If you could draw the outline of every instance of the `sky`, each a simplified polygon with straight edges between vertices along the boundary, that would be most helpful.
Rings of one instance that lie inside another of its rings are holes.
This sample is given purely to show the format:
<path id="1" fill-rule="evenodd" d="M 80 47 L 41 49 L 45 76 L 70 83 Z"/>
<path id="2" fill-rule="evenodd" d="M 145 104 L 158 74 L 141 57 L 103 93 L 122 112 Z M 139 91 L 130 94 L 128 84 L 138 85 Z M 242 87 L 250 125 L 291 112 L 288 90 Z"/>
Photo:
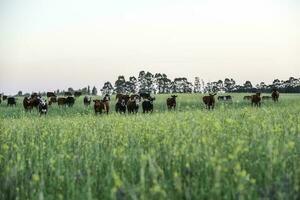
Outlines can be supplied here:
<path id="1" fill-rule="evenodd" d="M 271 83 L 275 78 L 287 79 L 291 76 L 300 77 L 300 1 L 295 0 L 169 0 L 73 0 L 0 0 L 0 93 L 13 94 L 20 90 L 24 92 L 41 91 L 50 91 L 72 87 L 76 89 L 91 85 L 100 89 L 105 81 L 115 82 L 118 75 L 137 76 L 139 71 L 143 70 L 153 72 L 166 73 L 170 78 L 179 77 L 187 77 L 191 82 L 196 75 L 207 81 L 214 81 L 228 77 L 233 78 L 239 83 L 250 80 L 254 83 L 264 82 Z"/>

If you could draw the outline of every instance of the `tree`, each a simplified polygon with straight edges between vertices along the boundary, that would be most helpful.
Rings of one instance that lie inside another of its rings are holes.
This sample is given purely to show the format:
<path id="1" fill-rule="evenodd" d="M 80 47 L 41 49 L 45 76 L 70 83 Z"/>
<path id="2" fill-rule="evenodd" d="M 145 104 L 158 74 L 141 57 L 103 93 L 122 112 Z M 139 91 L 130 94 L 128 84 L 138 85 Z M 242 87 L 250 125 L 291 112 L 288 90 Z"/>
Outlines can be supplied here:
<path id="1" fill-rule="evenodd" d="M 112 94 L 114 89 L 111 83 L 109 82 L 105 82 L 101 90 L 101 91 L 103 95 L 107 94 L 111 95 Z"/>
<path id="2" fill-rule="evenodd" d="M 231 78 L 232 79 L 226 78 L 225 77 L 224 84 L 224 88 L 225 92 L 232 92 L 236 90 L 236 84 L 235 80 Z"/>
<path id="3" fill-rule="evenodd" d="M 126 91 L 126 87 L 125 89 L 126 84 L 124 83 L 126 83 L 125 78 L 123 75 L 120 75 L 115 83 L 115 92 L 118 93 L 125 93 Z"/>
<path id="4" fill-rule="evenodd" d="M 97 88 L 94 86 L 92 89 L 92 95 L 96 96 L 97 94 Z"/>
<path id="5" fill-rule="evenodd" d="M 88 84 L 87 93 L 89 96 L 91 94 L 90 87 Z"/>
<path id="6" fill-rule="evenodd" d="M 189 82 L 188 82 L 187 78 L 183 78 L 185 77 L 181 78 L 175 78 L 173 82 L 172 83 L 172 92 L 175 93 L 191 93 L 192 91 L 192 84 Z"/>
<path id="7" fill-rule="evenodd" d="M 201 85 L 200 78 L 199 77 L 195 77 L 194 84 L 194 93 L 201 93 Z"/>
<path id="8" fill-rule="evenodd" d="M 246 81 L 243 86 L 243 89 L 247 92 L 252 92 L 253 87 L 251 81 Z"/>
<path id="9" fill-rule="evenodd" d="M 17 96 L 22 96 L 22 91 L 18 91 Z"/>

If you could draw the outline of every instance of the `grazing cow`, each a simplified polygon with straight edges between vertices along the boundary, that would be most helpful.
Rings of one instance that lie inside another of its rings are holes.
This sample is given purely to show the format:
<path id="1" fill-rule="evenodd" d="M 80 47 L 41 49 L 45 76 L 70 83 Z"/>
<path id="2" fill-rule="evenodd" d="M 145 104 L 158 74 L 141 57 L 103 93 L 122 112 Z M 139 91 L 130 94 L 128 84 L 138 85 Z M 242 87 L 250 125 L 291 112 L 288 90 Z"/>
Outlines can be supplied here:
<path id="1" fill-rule="evenodd" d="M 16 106 L 16 98 L 14 97 L 8 97 L 7 100 L 7 106 L 14 106 L 12 105 Z"/>
<path id="2" fill-rule="evenodd" d="M 212 94 L 209 94 L 209 96 L 205 96 L 202 98 L 204 103 L 205 104 L 207 109 L 209 110 L 212 109 L 213 111 L 215 104 L 215 100 L 214 95 L 215 97 L 216 93 Z"/>
<path id="3" fill-rule="evenodd" d="M 251 102 L 252 107 L 253 106 L 260 107 L 261 105 L 261 96 L 260 98 L 261 93 L 259 92 L 254 95 L 252 95 Z"/>
<path id="4" fill-rule="evenodd" d="M 57 102 L 57 98 L 53 96 L 51 98 L 50 96 L 49 105 L 49 106 L 53 104 L 51 103 L 56 103 Z"/>
<path id="5" fill-rule="evenodd" d="M 273 89 L 273 90 L 271 95 L 274 102 L 278 102 L 279 96 L 279 91 L 278 93 L 277 89 Z"/>
<path id="6" fill-rule="evenodd" d="M 80 97 L 82 94 L 83 93 L 79 91 L 75 91 L 74 96 L 76 97 Z"/>
<path id="7" fill-rule="evenodd" d="M 171 98 L 167 98 L 166 102 L 167 104 L 168 110 L 171 110 L 173 107 L 175 111 L 176 105 L 176 101 L 177 95 L 172 95 Z"/>
<path id="8" fill-rule="evenodd" d="M 109 114 L 110 106 L 109 104 L 110 98 L 109 94 L 107 94 L 103 97 L 102 102 L 104 106 L 104 109 L 107 114 Z"/>
<path id="9" fill-rule="evenodd" d="M 225 96 L 218 96 L 218 100 L 221 101 L 232 101 L 232 96 L 231 95 L 227 95 Z"/>
<path id="10" fill-rule="evenodd" d="M 262 100 L 269 100 L 273 98 L 270 96 L 262 96 Z"/>
<path id="11" fill-rule="evenodd" d="M 119 113 L 126 113 L 126 106 L 129 99 L 130 98 L 129 95 L 117 94 L 117 102 L 115 106 L 116 112 Z"/>
<path id="12" fill-rule="evenodd" d="M 85 96 L 83 100 L 85 106 L 89 106 L 91 103 L 91 96 L 90 98 L 87 96 Z"/>
<path id="13" fill-rule="evenodd" d="M 46 96 L 47 94 L 47 98 L 53 97 L 57 97 L 56 96 L 54 92 L 47 92 Z"/>
<path id="14" fill-rule="evenodd" d="M 2 99 L 3 101 L 7 100 L 8 96 L 7 95 L 3 95 Z"/>
<path id="15" fill-rule="evenodd" d="M 248 96 L 244 96 L 243 99 L 246 100 L 251 100 L 252 98 L 252 96 L 246 95 Z"/>
<path id="16" fill-rule="evenodd" d="M 66 98 L 64 97 L 60 97 L 57 99 L 58 105 L 59 106 L 65 106 L 66 104 Z"/>
<path id="17" fill-rule="evenodd" d="M 127 103 L 127 109 L 129 114 L 133 113 L 137 113 L 139 109 L 139 105 L 140 99 L 141 99 L 139 95 L 131 95 L 130 98 Z"/>
<path id="18" fill-rule="evenodd" d="M 68 107 L 72 107 L 73 106 L 75 102 L 75 98 L 70 96 L 69 95 L 66 99 L 66 102 L 65 102 Z"/>
<path id="19" fill-rule="evenodd" d="M 64 96 L 72 96 L 72 93 L 70 92 L 64 92 Z"/>
<path id="20" fill-rule="evenodd" d="M 153 112 L 153 102 L 155 99 L 154 97 L 150 97 L 146 99 L 145 99 L 142 104 L 143 113 Z"/>
<path id="21" fill-rule="evenodd" d="M 48 111 L 48 108 L 47 101 L 40 98 L 39 97 L 39 102 L 38 109 L 41 117 L 42 114 L 46 115 Z"/>
<path id="22" fill-rule="evenodd" d="M 105 106 L 102 100 L 93 100 L 94 104 L 94 108 L 95 114 L 102 114 L 103 110 L 105 110 Z"/>

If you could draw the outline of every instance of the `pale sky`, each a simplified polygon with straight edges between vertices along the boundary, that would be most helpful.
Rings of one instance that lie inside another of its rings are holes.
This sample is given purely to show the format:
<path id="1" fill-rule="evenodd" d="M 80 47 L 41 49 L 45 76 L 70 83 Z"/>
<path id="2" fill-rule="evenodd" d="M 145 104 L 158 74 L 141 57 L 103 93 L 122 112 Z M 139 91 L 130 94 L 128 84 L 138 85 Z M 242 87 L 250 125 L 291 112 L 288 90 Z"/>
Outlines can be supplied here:
<path id="1" fill-rule="evenodd" d="M 171 78 L 185 76 L 192 82 L 196 75 L 207 81 L 213 81 L 227 77 L 232 77 L 239 83 L 250 80 L 254 83 L 262 81 L 269 83 L 275 78 L 287 79 L 291 76 L 300 77 L 300 0 L 148 0 L 13 0 L 0 0 L 0 92 L 13 94 L 20 90 L 27 92 L 36 91 L 51 91 L 58 88 L 65 89 L 70 86 L 76 89 L 84 87 L 89 84 L 100 89 L 105 81 L 115 81 L 118 75 L 133 75 L 137 76 L 140 70 L 165 73 Z"/>

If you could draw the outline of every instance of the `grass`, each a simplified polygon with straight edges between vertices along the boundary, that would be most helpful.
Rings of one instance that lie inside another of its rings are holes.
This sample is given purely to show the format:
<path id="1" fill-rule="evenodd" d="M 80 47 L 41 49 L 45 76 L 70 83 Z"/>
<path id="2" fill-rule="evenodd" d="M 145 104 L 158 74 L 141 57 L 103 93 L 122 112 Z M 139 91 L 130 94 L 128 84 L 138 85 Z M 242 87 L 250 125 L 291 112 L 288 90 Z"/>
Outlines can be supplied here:
<path id="1" fill-rule="evenodd" d="M 47 117 L 39 117 L 37 112 L 25 113 L 20 102 L 15 109 L 0 105 L 0 199 L 193 199 L 300 199 L 300 193 L 300 101 L 299 95 L 281 95 L 279 103 L 275 104 L 270 101 L 264 102 L 261 108 L 252 108 L 248 102 L 242 100 L 242 95 L 235 93 L 233 103 L 217 103 L 214 112 L 205 110 L 198 95 L 179 95 L 178 99 L 178 110 L 170 112 L 166 111 L 165 95 L 158 95 L 155 104 L 155 113 L 125 116 L 114 113 L 109 115 L 95 116 L 92 107 L 85 109 L 82 100 L 78 99 L 73 108 L 59 108 L 55 105 L 51 107 Z M 113 111 L 114 99 L 111 103 Z"/>

